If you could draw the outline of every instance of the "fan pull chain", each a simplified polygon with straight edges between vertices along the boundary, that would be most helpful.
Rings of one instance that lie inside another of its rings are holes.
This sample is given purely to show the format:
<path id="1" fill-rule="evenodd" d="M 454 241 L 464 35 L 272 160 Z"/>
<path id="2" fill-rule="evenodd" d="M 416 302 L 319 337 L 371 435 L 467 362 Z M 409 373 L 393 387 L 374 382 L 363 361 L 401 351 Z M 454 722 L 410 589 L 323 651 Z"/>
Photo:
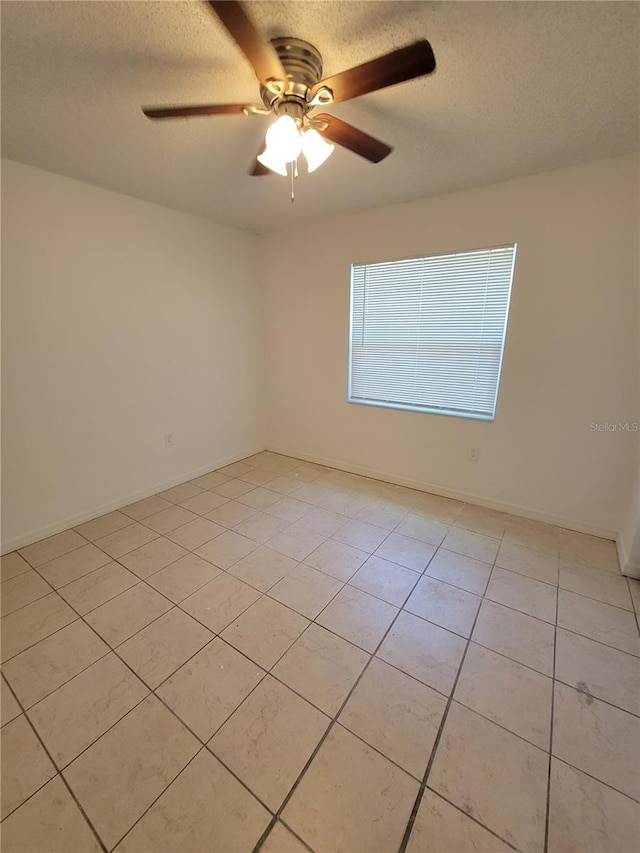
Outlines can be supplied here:
<path id="1" fill-rule="evenodd" d="M 294 180 L 298 178 L 298 161 L 296 157 L 296 160 L 291 163 L 291 171 L 290 175 L 291 179 L 291 203 L 293 204 L 295 200 Z"/>

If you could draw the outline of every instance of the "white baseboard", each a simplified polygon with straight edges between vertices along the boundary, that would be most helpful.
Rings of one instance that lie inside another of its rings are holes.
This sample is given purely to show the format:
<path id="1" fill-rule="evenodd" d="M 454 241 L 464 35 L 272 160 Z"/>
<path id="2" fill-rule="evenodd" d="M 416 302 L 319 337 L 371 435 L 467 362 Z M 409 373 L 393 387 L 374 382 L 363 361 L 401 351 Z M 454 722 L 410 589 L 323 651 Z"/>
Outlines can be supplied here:
<path id="1" fill-rule="evenodd" d="M 391 473 L 354 465 L 345 462 L 272 445 L 266 445 L 217 460 L 207 465 L 141 491 L 95 507 L 87 511 L 2 542 L 0 553 L 5 554 L 33 543 L 172 487 L 257 453 L 264 449 L 287 456 L 379 480 L 517 515 L 534 520 L 616 541 L 623 574 L 640 578 L 640 567 L 630 563 L 624 543 L 618 532 L 572 519 L 555 515 L 536 509 L 493 499 L 480 495 L 449 488 L 438 484 L 404 478 Z"/>
<path id="2" fill-rule="evenodd" d="M 563 528 L 612 540 L 618 540 L 618 532 L 609 528 L 604 528 L 577 520 L 548 513 L 540 510 L 490 498 L 480 495 L 449 488 L 438 484 L 404 478 L 388 472 L 352 465 L 346 462 L 312 455 L 300 451 L 267 445 L 266 450 L 344 471 L 438 495 L 451 498 L 554 525 Z"/>
<path id="3" fill-rule="evenodd" d="M 196 470 L 191 471 L 149 488 L 120 498 L 95 507 L 79 514 L 54 522 L 46 526 L 2 542 L 0 549 L 0 554 L 5 554 L 33 543 L 130 504 L 180 484 L 257 453 L 265 448 L 260 447 L 220 459 Z"/>

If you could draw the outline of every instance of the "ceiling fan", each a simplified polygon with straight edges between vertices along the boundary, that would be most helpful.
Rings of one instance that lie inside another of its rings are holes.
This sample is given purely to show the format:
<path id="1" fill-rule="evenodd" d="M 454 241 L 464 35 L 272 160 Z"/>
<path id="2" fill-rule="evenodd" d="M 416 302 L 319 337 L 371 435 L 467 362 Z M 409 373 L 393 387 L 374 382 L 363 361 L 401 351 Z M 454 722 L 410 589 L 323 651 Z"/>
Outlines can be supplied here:
<path id="1" fill-rule="evenodd" d="M 321 54 L 312 44 L 296 38 L 276 38 L 269 42 L 262 39 L 237 0 L 208 0 L 208 5 L 228 31 L 251 64 L 260 83 L 261 104 L 221 104 L 182 106 L 143 107 L 144 115 L 155 120 L 215 115 L 276 115 L 278 120 L 267 130 L 265 151 L 259 154 L 249 172 L 253 177 L 274 172 L 287 176 L 297 174 L 297 161 L 301 151 L 306 157 L 309 172 L 315 170 L 333 151 L 335 143 L 376 164 L 391 153 L 391 147 L 342 120 L 326 113 L 312 114 L 316 108 L 349 100 L 386 87 L 432 73 L 437 65 L 429 42 L 423 39 L 348 70 L 324 79 Z"/>

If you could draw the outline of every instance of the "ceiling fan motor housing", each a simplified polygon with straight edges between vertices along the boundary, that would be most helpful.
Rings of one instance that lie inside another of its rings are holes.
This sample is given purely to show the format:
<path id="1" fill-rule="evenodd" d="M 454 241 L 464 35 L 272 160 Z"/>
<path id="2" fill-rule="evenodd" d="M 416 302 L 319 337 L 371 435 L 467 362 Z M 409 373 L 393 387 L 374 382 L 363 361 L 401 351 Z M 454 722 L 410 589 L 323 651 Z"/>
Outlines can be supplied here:
<path id="1" fill-rule="evenodd" d="M 281 114 L 292 114 L 297 111 L 291 109 L 290 105 L 298 104 L 304 113 L 308 107 L 307 100 L 307 91 L 317 84 L 322 78 L 323 67 L 321 54 L 314 46 L 303 40 L 290 37 L 281 37 L 271 41 L 278 55 L 287 75 L 286 87 L 283 93 L 271 90 L 268 86 L 261 85 L 260 92 L 263 103 L 267 109 L 272 109 Z"/>

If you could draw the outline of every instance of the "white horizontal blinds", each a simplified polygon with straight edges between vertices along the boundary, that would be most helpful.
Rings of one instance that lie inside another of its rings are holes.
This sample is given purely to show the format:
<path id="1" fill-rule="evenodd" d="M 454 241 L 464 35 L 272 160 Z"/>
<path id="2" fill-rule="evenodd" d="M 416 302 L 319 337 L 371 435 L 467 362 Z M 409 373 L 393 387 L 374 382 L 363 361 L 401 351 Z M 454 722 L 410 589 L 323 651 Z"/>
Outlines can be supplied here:
<path id="1" fill-rule="evenodd" d="M 373 402 L 492 418 L 494 416 L 514 261 L 515 245 L 479 251 L 352 266 L 351 367 L 351 400 Z"/>

